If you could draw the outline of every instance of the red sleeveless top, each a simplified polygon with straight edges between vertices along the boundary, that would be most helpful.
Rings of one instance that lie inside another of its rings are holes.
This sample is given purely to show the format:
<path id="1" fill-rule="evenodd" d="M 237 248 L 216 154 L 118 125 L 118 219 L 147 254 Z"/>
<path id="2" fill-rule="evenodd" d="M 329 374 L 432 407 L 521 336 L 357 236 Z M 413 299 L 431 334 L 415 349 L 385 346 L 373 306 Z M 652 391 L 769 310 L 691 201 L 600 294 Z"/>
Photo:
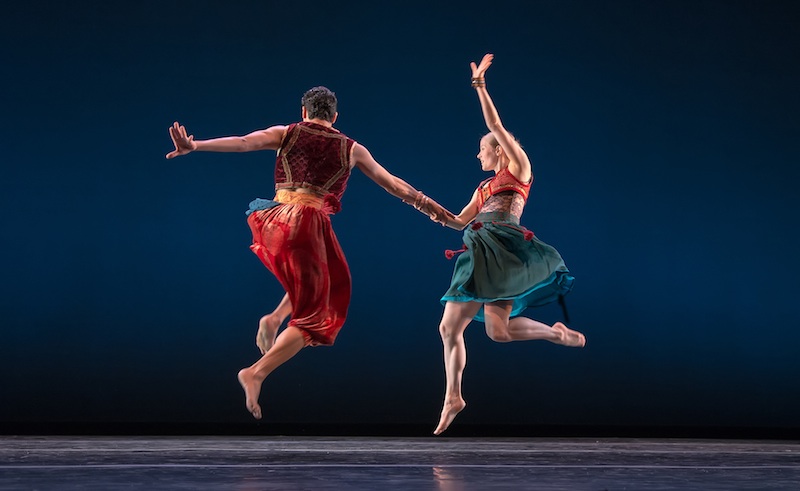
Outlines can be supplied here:
<path id="1" fill-rule="evenodd" d="M 478 209 L 480 209 L 489 197 L 498 193 L 508 191 L 518 192 L 527 201 L 533 181 L 533 176 L 528 184 L 523 183 L 511 174 L 507 166 L 497 173 L 494 177 L 485 180 L 478 186 Z"/>
<path id="2" fill-rule="evenodd" d="M 303 187 L 312 189 L 322 196 L 332 194 L 339 201 L 345 190 L 350 173 L 350 155 L 355 141 L 349 138 L 335 129 L 309 122 L 300 122 L 289 125 L 280 148 L 278 150 L 275 168 L 275 190 Z"/>

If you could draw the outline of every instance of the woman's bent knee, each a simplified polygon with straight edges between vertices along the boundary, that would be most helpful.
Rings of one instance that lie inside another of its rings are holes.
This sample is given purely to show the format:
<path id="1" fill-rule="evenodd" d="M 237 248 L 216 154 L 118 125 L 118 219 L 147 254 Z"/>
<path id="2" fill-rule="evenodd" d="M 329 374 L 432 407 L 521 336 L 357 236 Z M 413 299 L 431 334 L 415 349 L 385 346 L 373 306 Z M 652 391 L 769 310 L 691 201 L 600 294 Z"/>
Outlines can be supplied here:
<path id="1" fill-rule="evenodd" d="M 506 329 L 499 329 L 487 323 L 486 328 L 486 332 L 489 338 L 494 341 L 503 343 L 513 341 L 510 335 Z"/>

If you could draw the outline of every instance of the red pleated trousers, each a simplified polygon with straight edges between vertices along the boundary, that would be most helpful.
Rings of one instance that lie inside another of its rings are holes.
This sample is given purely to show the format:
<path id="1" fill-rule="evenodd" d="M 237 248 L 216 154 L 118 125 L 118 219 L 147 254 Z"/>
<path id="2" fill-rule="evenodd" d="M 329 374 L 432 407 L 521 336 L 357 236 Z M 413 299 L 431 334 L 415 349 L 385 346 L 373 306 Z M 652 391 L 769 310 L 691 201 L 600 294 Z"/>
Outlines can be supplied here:
<path id="1" fill-rule="evenodd" d="M 247 219 L 253 236 L 253 242 L 250 248 L 276 277 L 288 294 L 292 305 L 290 325 L 302 330 L 307 346 L 332 345 L 346 318 L 351 295 L 351 276 L 344 254 L 331 226 L 329 215 L 320 209 L 300 204 L 282 204 L 272 208 L 251 213 Z"/>

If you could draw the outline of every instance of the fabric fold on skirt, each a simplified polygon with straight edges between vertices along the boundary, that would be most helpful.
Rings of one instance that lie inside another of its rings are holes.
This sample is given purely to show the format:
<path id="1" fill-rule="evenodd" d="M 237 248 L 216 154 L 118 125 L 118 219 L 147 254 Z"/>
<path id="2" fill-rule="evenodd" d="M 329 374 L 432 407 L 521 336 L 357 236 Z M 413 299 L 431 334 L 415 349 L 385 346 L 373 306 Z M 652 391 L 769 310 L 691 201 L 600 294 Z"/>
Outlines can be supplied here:
<path id="1" fill-rule="evenodd" d="M 556 301 L 572 289 L 574 279 L 557 250 L 535 237 L 532 233 L 521 227 L 515 217 L 505 213 L 479 214 L 473 225 L 467 228 L 463 235 L 464 251 L 457 257 L 450 287 L 441 299 L 441 303 L 474 301 L 488 303 L 500 300 L 513 300 L 511 317 L 519 316 L 526 308 L 540 306 Z M 485 322 L 483 306 L 473 319 Z"/>

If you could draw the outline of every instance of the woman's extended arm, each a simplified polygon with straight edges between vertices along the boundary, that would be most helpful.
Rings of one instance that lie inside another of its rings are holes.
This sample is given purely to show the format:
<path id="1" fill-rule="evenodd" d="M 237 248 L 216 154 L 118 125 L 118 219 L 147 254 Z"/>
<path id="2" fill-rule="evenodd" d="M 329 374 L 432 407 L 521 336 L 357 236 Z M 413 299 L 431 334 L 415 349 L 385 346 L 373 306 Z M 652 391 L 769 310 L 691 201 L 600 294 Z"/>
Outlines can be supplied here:
<path id="1" fill-rule="evenodd" d="M 479 66 L 471 61 L 472 77 L 472 85 L 476 90 L 481 106 L 487 128 L 491 132 L 510 159 L 509 170 L 519 179 L 523 182 L 530 180 L 531 166 L 529 158 L 512 136 L 503 126 L 496 108 L 486 88 L 485 73 L 492 63 L 493 54 L 485 54 Z"/>
<path id="2" fill-rule="evenodd" d="M 458 215 L 448 220 L 444 225 L 455 230 L 462 230 L 478 215 L 478 189 L 473 194 L 473 195 L 470 201 L 462 210 Z"/>
<path id="3" fill-rule="evenodd" d="M 277 150 L 280 146 L 286 127 L 278 125 L 262 130 L 255 131 L 243 136 L 234 136 L 195 141 L 193 135 L 188 135 L 184 126 L 176 122 L 169 129 L 170 136 L 176 149 L 166 155 L 167 159 L 188 154 L 193 151 L 224 152 L 246 152 L 262 150 Z"/>

